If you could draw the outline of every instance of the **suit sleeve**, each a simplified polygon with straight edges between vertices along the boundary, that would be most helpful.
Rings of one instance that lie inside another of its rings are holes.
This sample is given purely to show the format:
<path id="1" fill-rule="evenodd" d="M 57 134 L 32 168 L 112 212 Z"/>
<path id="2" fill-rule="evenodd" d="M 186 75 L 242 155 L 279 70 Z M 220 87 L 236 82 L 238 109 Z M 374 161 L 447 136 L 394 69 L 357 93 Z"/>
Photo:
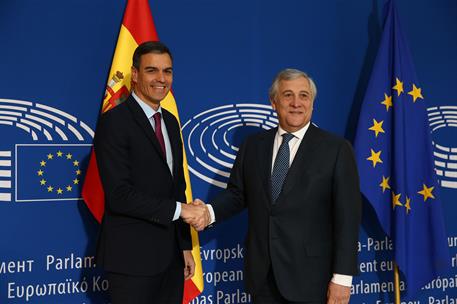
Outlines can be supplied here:
<path id="1" fill-rule="evenodd" d="M 334 228 L 334 251 L 333 272 L 338 274 L 357 275 L 357 244 L 361 219 L 361 196 L 359 186 L 359 179 L 356 164 L 351 146 L 347 141 L 344 141 L 339 150 L 335 167 L 333 183 L 333 198 L 334 206 L 333 210 Z"/>
<path id="2" fill-rule="evenodd" d="M 130 165 L 132 160 L 129 158 L 130 140 L 130 135 L 124 118 L 123 123 L 116 123 L 116 117 L 109 112 L 101 117 L 94 140 L 94 144 L 98 167 L 105 195 L 105 199 L 106 207 L 111 213 L 144 220 L 161 225 L 170 225 L 176 208 L 176 202 L 169 198 L 162 198 L 152 197 L 141 191 L 135 187 L 130 175 Z"/>
<path id="3" fill-rule="evenodd" d="M 179 195 L 179 201 L 186 204 L 186 194 L 185 196 L 186 184 L 184 175 L 183 160 L 184 152 L 182 140 L 179 130 L 179 125 L 177 124 L 178 129 L 178 133 L 179 143 L 181 153 L 180 154 L 181 158 L 179 159 L 177 163 L 179 167 L 178 173 L 176 178 L 177 182 L 177 187 Z M 181 250 L 191 250 L 192 248 L 191 230 L 190 225 L 186 223 L 180 217 L 177 221 L 177 225 L 179 230 L 179 236 L 180 234 L 179 242 Z"/>
<path id="4" fill-rule="evenodd" d="M 242 211 L 246 206 L 244 191 L 244 175 L 243 173 L 248 139 L 242 145 L 238 153 L 232 168 L 227 188 L 217 195 L 217 197 L 212 201 L 212 205 L 215 215 L 216 224 Z"/>

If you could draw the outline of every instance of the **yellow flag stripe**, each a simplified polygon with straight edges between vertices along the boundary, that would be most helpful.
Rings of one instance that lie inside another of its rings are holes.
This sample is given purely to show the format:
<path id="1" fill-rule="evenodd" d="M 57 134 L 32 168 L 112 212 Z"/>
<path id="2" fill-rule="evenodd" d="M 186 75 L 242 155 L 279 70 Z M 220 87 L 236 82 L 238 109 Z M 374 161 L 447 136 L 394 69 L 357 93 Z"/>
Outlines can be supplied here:
<path id="1" fill-rule="evenodd" d="M 203 277 L 201 261 L 199 241 L 197 232 L 193 229 L 191 229 L 193 249 L 192 250 L 196 265 L 195 270 L 195 274 L 192 279 L 195 284 L 200 291 L 203 291 L 204 284 L 203 283 Z M 172 93 L 170 91 L 166 97 L 161 103 L 161 106 L 171 112 L 177 119 L 180 125 L 181 125 L 177 108 L 176 102 Z M 186 192 L 186 198 L 188 202 L 192 201 L 192 193 L 189 173 L 188 168 L 187 157 L 185 151 L 183 151 L 183 166 L 186 184 L 187 185 Z"/>
<path id="2" fill-rule="evenodd" d="M 113 86 L 113 90 L 116 91 L 124 85 L 130 90 L 131 72 L 131 66 L 132 64 L 131 59 L 133 55 L 134 51 L 138 45 L 129 31 L 124 25 L 122 25 L 120 31 L 110 71 L 109 76 L 107 83 L 109 84 L 112 78 L 118 71 L 122 73 L 124 77 L 121 81 L 117 83 Z M 103 102 L 104 107 L 109 98 L 109 96 L 106 96 Z"/>

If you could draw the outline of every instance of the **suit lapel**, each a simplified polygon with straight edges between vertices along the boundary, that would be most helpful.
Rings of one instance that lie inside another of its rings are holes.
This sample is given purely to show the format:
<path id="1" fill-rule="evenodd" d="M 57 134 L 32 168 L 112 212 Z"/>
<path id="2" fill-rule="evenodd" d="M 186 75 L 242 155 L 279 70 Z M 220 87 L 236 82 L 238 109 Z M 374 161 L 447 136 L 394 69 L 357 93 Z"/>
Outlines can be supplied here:
<path id="1" fill-rule="evenodd" d="M 144 132 L 145 134 L 161 157 L 161 158 L 166 164 L 166 160 L 162 152 L 161 148 L 154 131 L 149 121 L 144 112 L 133 97 L 131 95 L 126 102 L 135 120 Z"/>
<path id="2" fill-rule="evenodd" d="M 294 185 L 300 178 L 303 173 L 305 168 L 307 167 L 307 163 L 314 161 L 313 153 L 315 149 L 319 143 L 318 138 L 316 135 L 316 127 L 312 124 L 310 124 L 309 128 L 305 134 L 297 152 L 285 179 L 282 192 L 281 191 L 280 197 L 288 193 L 292 189 Z"/>
<path id="3" fill-rule="evenodd" d="M 267 207 L 270 208 L 272 203 L 271 190 L 271 172 L 273 147 L 276 131 L 277 133 L 277 127 L 264 133 L 260 140 L 258 147 L 258 153 L 257 153 L 259 161 L 259 167 L 263 169 L 263 174 L 259 175 L 263 178 L 262 179 L 263 188 L 266 192 L 266 196 L 269 198 L 267 202 Z"/>
<path id="4" fill-rule="evenodd" d="M 172 123 L 174 118 L 173 114 L 162 108 L 162 112 L 169 139 L 172 152 L 173 166 L 173 176 L 177 176 L 177 170 L 181 164 L 178 163 L 179 157 L 178 158 L 178 153 L 180 149 L 180 133 L 179 129 L 175 129 L 175 124 Z"/>

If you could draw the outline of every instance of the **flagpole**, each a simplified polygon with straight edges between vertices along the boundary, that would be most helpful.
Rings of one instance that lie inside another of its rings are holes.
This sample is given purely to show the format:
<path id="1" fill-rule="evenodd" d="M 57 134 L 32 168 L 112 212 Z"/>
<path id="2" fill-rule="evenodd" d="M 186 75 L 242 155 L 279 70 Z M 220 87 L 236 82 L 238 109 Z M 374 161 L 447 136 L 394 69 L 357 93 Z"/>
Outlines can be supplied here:
<path id="1" fill-rule="evenodd" d="M 395 300 L 395 304 L 400 304 L 400 283 L 398 266 L 394 261 L 394 290 Z"/>

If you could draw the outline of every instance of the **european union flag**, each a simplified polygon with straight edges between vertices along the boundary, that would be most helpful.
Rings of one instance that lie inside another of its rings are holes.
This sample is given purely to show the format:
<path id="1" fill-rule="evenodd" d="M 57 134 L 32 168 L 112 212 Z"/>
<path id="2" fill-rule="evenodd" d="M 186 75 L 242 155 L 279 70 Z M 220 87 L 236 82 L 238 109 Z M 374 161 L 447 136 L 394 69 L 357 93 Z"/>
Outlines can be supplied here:
<path id="1" fill-rule="evenodd" d="M 362 192 L 374 208 L 383 229 L 393 240 L 395 261 L 405 276 L 409 296 L 449 268 L 450 262 L 447 240 L 442 213 L 442 207 L 432 159 L 431 139 L 426 110 L 426 95 L 417 81 L 410 53 L 400 28 L 399 19 L 393 1 L 388 1 L 385 6 L 385 20 L 382 38 L 376 60 L 362 106 L 355 143 L 356 156 L 360 175 Z"/>
<path id="2" fill-rule="evenodd" d="M 91 145 L 87 145 L 81 144 L 77 145 L 33 144 L 16 145 L 16 202 L 53 201 L 71 200 L 80 199 L 81 195 L 81 187 L 83 183 L 82 177 L 84 176 L 86 165 L 86 159 L 90 151 Z"/>

